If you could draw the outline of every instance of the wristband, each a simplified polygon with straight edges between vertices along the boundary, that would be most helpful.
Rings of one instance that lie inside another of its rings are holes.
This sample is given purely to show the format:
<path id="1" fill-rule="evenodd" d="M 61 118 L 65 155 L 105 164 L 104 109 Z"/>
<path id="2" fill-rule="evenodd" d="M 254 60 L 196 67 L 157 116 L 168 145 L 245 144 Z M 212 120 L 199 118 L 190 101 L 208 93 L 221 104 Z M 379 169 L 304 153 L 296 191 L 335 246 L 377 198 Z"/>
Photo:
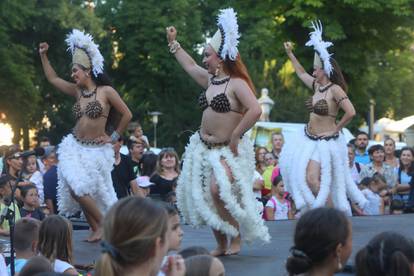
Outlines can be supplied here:
<path id="1" fill-rule="evenodd" d="M 181 47 L 179 42 L 175 40 L 172 41 L 168 44 L 170 53 L 175 54 Z"/>

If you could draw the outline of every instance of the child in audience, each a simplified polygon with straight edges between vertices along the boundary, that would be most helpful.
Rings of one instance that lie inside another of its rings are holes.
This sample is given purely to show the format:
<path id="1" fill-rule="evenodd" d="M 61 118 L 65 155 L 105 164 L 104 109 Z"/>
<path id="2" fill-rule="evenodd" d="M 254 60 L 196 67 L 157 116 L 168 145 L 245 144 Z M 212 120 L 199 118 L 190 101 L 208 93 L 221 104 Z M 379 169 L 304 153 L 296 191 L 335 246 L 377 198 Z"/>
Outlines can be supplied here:
<path id="1" fill-rule="evenodd" d="M 197 255 L 185 259 L 186 272 L 186 276 L 200 276 L 204 275 L 213 276 L 225 276 L 225 269 L 223 264 L 218 258 L 207 255 Z"/>
<path id="2" fill-rule="evenodd" d="M 8 208 L 13 212 L 14 212 L 15 221 L 19 220 L 21 216 L 20 215 L 19 206 L 15 203 L 11 203 L 12 190 L 11 186 L 12 178 L 8 175 L 4 175 L 0 176 L 0 213 L 3 214 L 3 209 Z M 10 233 L 10 229 L 8 220 L 5 218 L 2 219 L 4 220 L 0 222 L 0 235 L 3 235 L 8 236 Z"/>
<path id="3" fill-rule="evenodd" d="M 96 267 L 96 275 L 102 276 L 129 275 L 133 275 L 148 276 L 156 274 L 160 269 L 161 263 L 169 248 L 169 240 L 171 233 L 168 223 L 168 216 L 164 207 L 158 205 L 148 198 L 128 197 L 120 200 L 110 208 L 103 221 L 103 240 L 101 243 L 103 253 Z M 168 256 L 168 264 L 165 271 L 168 276 L 185 276 L 185 270 L 184 261 L 180 255 Z"/>
<path id="4" fill-rule="evenodd" d="M 289 276 L 298 275 L 314 276 L 318 275 L 331 276 L 342 270 L 343 266 L 347 261 L 352 251 L 352 227 L 344 212 L 331 208 L 317 208 L 304 213 L 297 222 L 294 235 L 294 246 L 290 249 L 291 255 L 287 260 L 286 266 Z"/>
<path id="5" fill-rule="evenodd" d="M 40 255 L 39 256 L 35 256 L 29 259 L 22 269 L 18 275 L 19 276 L 31 276 L 35 275 L 40 276 L 50 276 L 61 275 L 59 274 L 52 274 L 53 270 L 53 269 L 49 260 L 44 257 Z"/>
<path id="6" fill-rule="evenodd" d="M 208 255 L 210 254 L 208 250 L 204 247 L 198 246 L 190 246 L 179 251 L 178 254 L 182 256 L 185 259 L 192 256 L 201 255 Z"/>
<path id="7" fill-rule="evenodd" d="M 24 179 L 32 183 L 36 186 L 38 192 L 40 203 L 42 206 L 44 203 L 44 193 L 43 180 L 43 176 L 39 169 L 36 156 L 35 155 L 31 155 L 26 158 L 23 163 L 23 171 Z"/>
<path id="8" fill-rule="evenodd" d="M 414 244 L 413 240 L 395 232 L 382 232 L 376 236 L 363 248 L 356 254 L 355 262 L 356 268 L 356 276 L 377 276 L 381 275 L 392 276 L 410 276 L 414 275 Z"/>
<path id="9" fill-rule="evenodd" d="M 146 197 L 148 196 L 150 192 L 150 187 L 155 184 L 151 182 L 150 183 L 150 178 L 147 176 L 140 176 L 136 178 L 136 181 L 138 185 L 138 188 L 143 196 Z"/>
<path id="10" fill-rule="evenodd" d="M 16 222 L 14 230 L 14 247 L 16 256 L 15 263 L 15 273 L 19 273 L 23 267 L 27 262 L 30 258 L 37 255 L 37 249 L 39 230 L 40 226 L 40 222 L 34 219 L 28 218 L 22 218 Z M 8 266 L 9 275 L 10 273 L 10 263 Z"/>
<path id="11" fill-rule="evenodd" d="M 37 188 L 35 185 L 31 184 L 25 186 L 20 188 L 21 192 L 21 196 L 23 200 L 23 207 L 20 208 L 20 211 L 21 217 L 29 217 L 34 218 L 41 221 L 45 218 L 45 214 L 43 212 L 39 207 L 39 198 Z"/>
<path id="12" fill-rule="evenodd" d="M 368 184 L 367 188 L 363 189 L 362 192 L 363 194 L 366 198 L 368 202 L 365 206 L 362 212 L 366 215 L 383 215 L 384 213 L 384 201 L 382 197 L 381 198 L 380 193 L 383 188 L 383 184 L 379 181 L 374 181 L 376 180 L 372 177 Z"/>
<path id="13" fill-rule="evenodd" d="M 39 232 L 39 243 L 38 245 L 39 253 L 48 259 L 51 263 L 55 272 L 59 273 L 63 273 L 71 275 L 77 275 L 79 274 L 72 264 L 73 259 L 72 230 L 71 223 L 66 219 L 57 215 L 51 215 L 44 219 L 41 224 Z"/>
<path id="14" fill-rule="evenodd" d="M 267 201 L 265 209 L 266 215 L 266 220 L 279 220 L 294 219 L 293 214 L 291 206 L 291 202 L 286 198 L 286 192 L 285 192 L 283 180 L 281 175 L 279 175 L 273 179 L 272 183 L 271 194 L 271 198 Z"/>

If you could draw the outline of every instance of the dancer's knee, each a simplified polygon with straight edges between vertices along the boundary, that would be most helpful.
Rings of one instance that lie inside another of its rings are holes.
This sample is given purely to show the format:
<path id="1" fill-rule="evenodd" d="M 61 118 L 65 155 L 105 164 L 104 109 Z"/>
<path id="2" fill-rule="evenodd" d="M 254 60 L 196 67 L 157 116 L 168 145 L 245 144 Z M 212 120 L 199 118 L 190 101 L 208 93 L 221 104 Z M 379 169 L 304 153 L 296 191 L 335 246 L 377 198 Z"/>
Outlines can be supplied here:
<path id="1" fill-rule="evenodd" d="M 319 175 L 310 173 L 311 174 L 308 174 L 306 178 L 307 180 L 308 185 L 314 195 L 315 195 L 319 192 L 320 186 L 320 182 Z"/>

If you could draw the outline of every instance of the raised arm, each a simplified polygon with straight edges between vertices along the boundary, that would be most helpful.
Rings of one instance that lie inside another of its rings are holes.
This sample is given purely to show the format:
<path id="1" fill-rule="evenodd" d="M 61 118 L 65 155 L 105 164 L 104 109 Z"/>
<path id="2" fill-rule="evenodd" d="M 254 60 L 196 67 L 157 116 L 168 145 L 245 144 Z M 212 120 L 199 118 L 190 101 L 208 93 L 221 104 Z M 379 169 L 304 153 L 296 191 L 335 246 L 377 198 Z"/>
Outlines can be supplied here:
<path id="1" fill-rule="evenodd" d="M 57 76 L 56 72 L 55 71 L 50 64 L 49 59 L 48 61 L 47 53 L 49 46 L 46 42 L 44 42 L 39 44 L 39 52 L 44 72 L 47 79 L 51 84 L 59 90 L 71 96 L 77 97 L 77 92 L 76 85 L 73 83 L 64 80 Z"/>
<path id="2" fill-rule="evenodd" d="M 292 63 L 296 73 L 299 78 L 303 81 L 305 85 L 311 89 L 312 89 L 312 86 L 314 79 L 311 75 L 307 73 L 303 67 L 294 55 L 292 51 L 293 46 L 291 42 L 284 42 L 284 46 L 287 54 L 289 58 Z"/>
<path id="3" fill-rule="evenodd" d="M 166 28 L 167 38 L 169 44 L 168 44 L 170 48 L 170 52 L 174 55 L 178 62 L 187 73 L 201 86 L 206 89 L 208 86 L 208 81 L 209 75 L 206 69 L 199 66 L 194 60 L 180 45 L 176 40 L 177 32 L 175 27 L 171 26 Z"/>

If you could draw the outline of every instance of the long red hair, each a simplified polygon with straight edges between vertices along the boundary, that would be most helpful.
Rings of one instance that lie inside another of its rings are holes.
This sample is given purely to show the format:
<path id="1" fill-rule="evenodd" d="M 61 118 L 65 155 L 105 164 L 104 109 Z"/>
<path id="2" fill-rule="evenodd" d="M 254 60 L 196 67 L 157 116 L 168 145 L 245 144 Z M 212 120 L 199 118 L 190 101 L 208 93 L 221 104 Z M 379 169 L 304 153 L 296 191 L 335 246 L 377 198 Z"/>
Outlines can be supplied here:
<path id="1" fill-rule="evenodd" d="M 243 79 L 246 83 L 247 83 L 254 95 L 256 95 L 256 91 L 252 81 L 250 77 L 246 67 L 242 61 L 240 55 L 241 54 L 238 54 L 235 61 L 233 61 L 228 58 L 223 62 L 224 64 L 223 68 L 224 72 L 232 77 Z"/>

